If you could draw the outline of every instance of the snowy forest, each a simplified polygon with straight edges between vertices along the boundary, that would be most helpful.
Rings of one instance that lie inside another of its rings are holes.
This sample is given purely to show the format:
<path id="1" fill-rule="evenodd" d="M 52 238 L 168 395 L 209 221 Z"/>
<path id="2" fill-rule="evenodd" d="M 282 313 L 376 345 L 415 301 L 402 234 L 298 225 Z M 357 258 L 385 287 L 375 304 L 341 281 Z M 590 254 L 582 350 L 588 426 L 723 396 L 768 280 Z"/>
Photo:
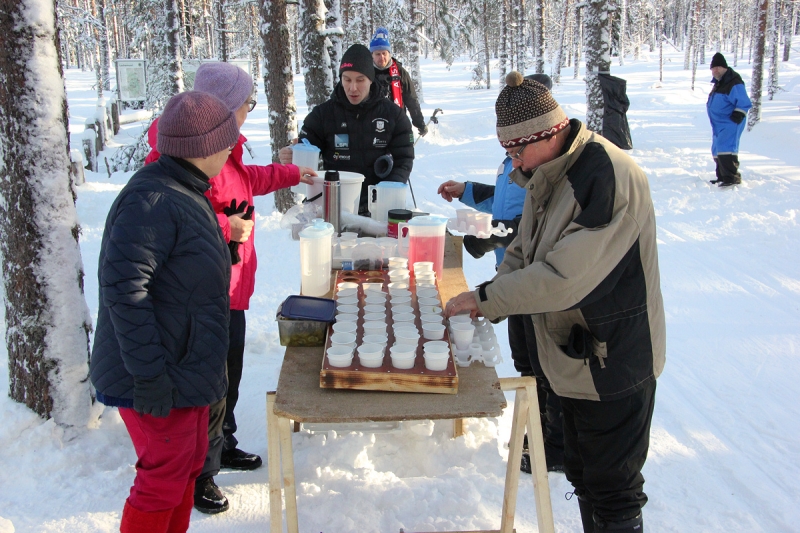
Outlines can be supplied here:
<path id="1" fill-rule="evenodd" d="M 660 378 L 646 476 L 648 532 L 796 532 L 800 521 L 800 430 L 799 299 L 800 112 L 799 0 L 0 0 L 0 218 L 5 346 L 0 348 L 0 391 L 1 470 L 7 483 L 0 487 L 0 532 L 105 533 L 119 530 L 120 505 L 135 473 L 136 454 L 118 412 L 98 402 L 87 374 L 99 299 L 97 262 L 108 209 L 150 150 L 146 131 L 171 96 L 192 88 L 196 70 L 205 61 L 230 61 L 252 74 L 257 103 L 244 127 L 246 164 L 269 165 L 294 138 L 309 110 L 327 100 L 336 84 L 342 51 L 355 42 L 367 45 L 378 26 L 389 28 L 393 54 L 411 75 L 426 117 L 437 107 L 444 110 L 428 135 L 416 138 L 412 182 L 420 210 L 452 217 L 461 204 L 445 202 L 435 191 L 446 180 L 493 182 L 503 153 L 496 139 L 494 103 L 509 71 L 552 76 L 553 95 L 569 116 L 602 133 L 605 104 L 599 78 L 608 74 L 626 79 L 633 149 L 628 152 L 648 177 L 658 225 L 658 249 L 668 329 L 667 367 Z M 386 531 L 497 530 L 514 397 L 507 396 L 509 407 L 498 419 L 469 419 L 467 438 L 454 439 L 443 421 L 419 421 L 384 434 L 366 432 L 294 433 L 302 531 Z M 300 288 L 298 244 L 281 225 L 283 214 L 301 199 L 287 187 L 257 199 L 259 270 L 248 320 L 246 366 L 242 383 L 240 440 L 247 449 L 266 454 L 265 391 L 275 390 L 285 351 L 279 342 L 275 313 L 282 301 Z M 706 103 L 710 86 L 709 61 L 719 51 L 742 77 L 752 102 L 740 152 L 742 184 L 722 190 L 708 183 L 715 173 Z M 267 468 L 249 474 L 231 473 L 218 478 L 233 506 L 223 517 L 193 516 L 191 531 L 264 531 L 269 516 Z M 561 496 L 573 489 L 563 475 L 549 476 L 557 532 L 581 531 L 576 501 Z M 529 477 L 520 487 L 516 531 L 538 530 Z M 494 258 L 473 259 L 464 254 L 463 273 L 470 287 L 494 276 Z M 495 328 L 505 359 L 496 368 L 499 377 L 516 376 L 504 325 Z"/>

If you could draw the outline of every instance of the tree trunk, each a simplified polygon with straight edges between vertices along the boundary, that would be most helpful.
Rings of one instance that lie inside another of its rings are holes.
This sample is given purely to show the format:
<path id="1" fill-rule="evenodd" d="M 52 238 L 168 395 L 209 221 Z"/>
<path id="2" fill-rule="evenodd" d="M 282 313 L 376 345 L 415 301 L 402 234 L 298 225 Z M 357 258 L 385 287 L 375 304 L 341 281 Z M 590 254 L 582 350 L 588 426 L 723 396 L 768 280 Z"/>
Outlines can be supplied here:
<path id="1" fill-rule="evenodd" d="M 779 46 L 780 22 L 780 16 L 781 4 L 780 0 L 775 0 L 772 7 L 773 15 L 770 28 L 771 35 L 769 76 L 768 91 L 768 100 L 772 101 L 775 93 L 779 89 L 778 82 L 778 74 L 779 58 L 778 50 Z"/>
<path id="2" fill-rule="evenodd" d="M 69 177 L 70 164 L 67 125 L 67 106 L 60 60 L 54 0 L 0 0 L 0 27 L 5 43 L 0 49 L 0 143 L 4 148 L 0 168 L 0 223 L 4 229 L 4 237 L 0 243 L 6 310 L 6 341 L 9 369 L 9 395 L 44 418 L 51 417 L 61 426 L 86 427 L 92 417 L 92 394 L 88 376 L 90 318 L 83 291 L 83 268 L 78 239 L 80 231 L 75 206 L 76 196 Z"/>
<path id="3" fill-rule="evenodd" d="M 684 70 L 689 70 L 691 67 L 691 63 L 693 55 L 696 27 L 695 23 L 694 23 L 696 15 L 696 6 L 701 0 L 694 0 L 690 2 L 690 11 L 687 20 L 688 27 L 685 41 L 684 60 Z"/>
<path id="4" fill-rule="evenodd" d="M 166 47 L 169 73 L 169 79 L 168 84 L 171 96 L 177 94 L 183 91 L 183 77 L 180 36 L 179 17 L 179 10 L 177 0 L 165 0 L 165 6 L 167 27 L 166 35 L 167 49 Z"/>
<path id="5" fill-rule="evenodd" d="M 784 19 L 784 41 L 783 60 L 784 62 L 789 61 L 791 48 L 792 39 L 796 22 L 796 16 L 797 10 L 795 7 L 795 1 L 789 1 L 787 6 L 788 10 L 787 16 Z"/>
<path id="6" fill-rule="evenodd" d="M 325 26 L 325 8 L 322 0 L 301 0 L 300 29 L 300 40 L 304 71 L 304 78 L 306 90 L 306 102 L 310 112 L 313 107 L 327 101 L 333 90 L 333 80 L 331 75 L 330 62 L 323 33 Z"/>
<path id="7" fill-rule="evenodd" d="M 751 79 L 751 95 L 752 107 L 749 113 L 748 120 L 748 132 L 760 121 L 763 73 L 763 66 L 765 51 L 765 45 L 769 4 L 769 0 L 759 0 L 758 5 L 758 14 L 757 21 L 754 28 L 754 56 L 752 61 L 753 67 Z"/>
<path id="8" fill-rule="evenodd" d="M 328 51 L 330 59 L 330 65 L 332 76 L 332 86 L 335 86 L 339 81 L 338 67 L 343 53 L 342 43 L 343 33 L 341 26 L 341 11 L 340 0 L 325 0 L 325 5 L 327 10 L 326 21 L 326 29 L 329 33 L 328 38 L 329 42 Z"/>
<path id="9" fill-rule="evenodd" d="M 535 73 L 544 73 L 544 0 L 534 0 L 534 4 L 533 37 L 534 35 L 533 44 L 534 65 Z"/>
<path id="10" fill-rule="evenodd" d="M 527 45 L 526 31 L 527 25 L 525 0 L 519 0 L 519 16 L 517 38 L 517 68 L 524 76 L 526 68 L 526 51 Z"/>
<path id="11" fill-rule="evenodd" d="M 261 0 L 260 6 L 261 20 L 261 36 L 263 43 L 264 69 L 264 84 L 269 110 L 269 126 L 272 150 L 272 160 L 277 163 L 279 149 L 290 144 L 291 140 L 297 136 L 296 121 L 296 107 L 294 95 L 290 36 L 286 4 L 286 0 Z M 275 206 L 280 212 L 284 213 L 297 202 L 290 188 L 277 190 L 274 196 Z"/>
<path id="12" fill-rule="evenodd" d="M 619 45 L 619 65 L 624 67 L 625 47 L 625 43 L 627 16 L 627 0 L 620 0 L 620 22 Z"/>
<path id="13" fill-rule="evenodd" d="M 421 75 L 419 57 L 419 50 L 420 50 L 418 33 L 422 24 L 419 19 L 418 9 L 416 0 L 410 0 L 408 5 L 410 14 L 409 23 L 408 48 L 408 71 L 417 94 L 418 100 L 420 104 L 424 103 L 423 87 L 421 81 Z"/>
<path id="14" fill-rule="evenodd" d="M 568 17 L 570 6 L 570 0 L 563 0 L 563 6 L 562 25 L 560 37 L 558 53 L 556 61 L 553 67 L 554 76 L 553 81 L 556 85 L 560 83 L 560 74 L 562 66 L 564 62 L 565 53 Z"/>
<path id="15" fill-rule="evenodd" d="M 216 0 L 217 13 L 216 17 L 218 52 L 218 57 L 221 61 L 226 62 L 228 61 L 229 57 L 227 33 L 226 0 Z"/>
<path id="16" fill-rule="evenodd" d="M 607 0 L 588 0 L 586 8 L 585 26 L 586 36 L 586 67 L 587 128 L 593 131 L 601 132 L 604 112 L 604 103 L 602 91 L 598 77 L 598 73 L 606 73 L 610 71 L 610 33 L 609 8 Z"/>
<path id="17" fill-rule="evenodd" d="M 577 3 L 575 10 L 575 24 L 573 36 L 574 56 L 573 63 L 574 61 L 574 79 L 578 79 L 580 70 L 581 50 L 583 41 L 582 36 L 582 7 L 581 3 Z"/>
<path id="18" fill-rule="evenodd" d="M 508 18 L 509 4 L 508 0 L 503 0 L 501 8 L 500 48 L 499 67 L 499 88 L 502 89 L 505 85 L 505 79 L 507 74 L 508 62 L 508 43 L 509 39 L 508 34 Z"/>

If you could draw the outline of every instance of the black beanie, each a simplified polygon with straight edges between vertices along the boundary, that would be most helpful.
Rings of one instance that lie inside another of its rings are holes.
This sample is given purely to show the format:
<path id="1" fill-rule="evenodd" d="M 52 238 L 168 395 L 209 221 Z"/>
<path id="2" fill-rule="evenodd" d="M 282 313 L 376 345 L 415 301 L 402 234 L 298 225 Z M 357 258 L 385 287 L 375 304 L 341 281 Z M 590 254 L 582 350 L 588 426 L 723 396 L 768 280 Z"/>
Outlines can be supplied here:
<path id="1" fill-rule="evenodd" d="M 711 61 L 710 68 L 720 67 L 729 68 L 725 58 L 721 53 L 717 52 L 713 56 Z"/>
<path id="2" fill-rule="evenodd" d="M 374 82 L 375 70 L 371 53 L 367 47 L 361 44 L 354 44 L 346 50 L 342 57 L 339 69 L 339 75 L 346 71 L 354 71 L 364 75 L 372 82 Z"/>

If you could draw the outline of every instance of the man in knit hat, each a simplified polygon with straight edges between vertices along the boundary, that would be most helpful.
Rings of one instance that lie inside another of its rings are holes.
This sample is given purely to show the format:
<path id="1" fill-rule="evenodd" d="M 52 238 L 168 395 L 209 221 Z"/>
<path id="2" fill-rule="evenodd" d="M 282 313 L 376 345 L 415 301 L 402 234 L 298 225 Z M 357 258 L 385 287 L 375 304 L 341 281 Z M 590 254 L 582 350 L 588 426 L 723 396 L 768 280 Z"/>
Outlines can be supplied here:
<path id="1" fill-rule="evenodd" d="M 416 127 L 420 136 L 424 136 L 428 131 L 411 77 L 399 61 L 392 57 L 388 30 L 384 27 L 378 27 L 370 42 L 369 48 L 372 55 L 375 71 L 375 79 L 381 86 L 383 96 L 394 102 L 410 114 L 412 125 Z"/>
<path id="2" fill-rule="evenodd" d="M 385 181 L 408 182 L 414 159 L 413 136 L 411 124 L 402 109 L 380 95 L 370 52 L 366 47 L 360 44 L 353 44 L 343 55 L 339 66 L 340 80 L 328 101 L 316 106 L 306 117 L 299 133 L 299 139 L 305 139 L 320 149 L 326 170 L 350 171 L 364 175 L 359 206 L 359 215 L 369 216 L 367 187 Z M 291 146 L 282 148 L 279 154 L 280 162 L 289 163 L 292 158 Z"/>
<path id="3" fill-rule="evenodd" d="M 208 447 L 209 406 L 225 398 L 231 257 L 213 211 L 203 194 L 211 187 L 210 180 L 220 173 L 240 135 L 235 116 L 218 97 L 192 90 L 172 97 L 161 115 L 157 144 L 161 159 L 135 172 L 111 206 L 102 238 L 98 269 L 100 301 L 89 372 L 100 403 L 118 407 L 137 454 L 136 477 L 124 507 L 120 529 L 122 533 L 186 533 L 194 500 L 195 480 L 203 467 Z"/>
<path id="4" fill-rule="evenodd" d="M 311 177 L 316 175 L 315 169 L 299 168 L 293 165 L 244 165 L 242 159 L 245 136 L 239 135 L 227 157 L 222 171 L 210 181 L 211 187 L 205 193 L 215 211 L 217 220 L 231 252 L 229 352 L 227 361 L 229 384 L 226 397 L 210 407 L 209 422 L 209 449 L 206 462 L 196 484 L 195 506 L 199 511 L 211 514 L 226 511 L 230 504 L 213 479 L 222 467 L 239 470 L 252 470 L 260 467 L 263 461 L 258 455 L 240 450 L 235 435 L 237 424 L 234 412 L 239 396 L 239 387 L 242 375 L 246 330 L 245 313 L 254 290 L 257 261 L 254 245 L 254 198 L 302 182 L 313 183 Z M 239 128 L 256 105 L 252 78 L 241 68 L 225 62 L 202 63 L 196 74 L 194 90 L 217 96 L 234 115 Z M 160 120 L 156 120 L 148 131 L 152 150 L 146 159 L 147 164 L 159 159 L 159 151 L 154 141 L 160 131 Z"/>
<path id="5" fill-rule="evenodd" d="M 530 315 L 534 328 L 539 359 L 543 372 L 561 401 L 563 413 L 565 475 L 575 488 L 585 533 L 642 533 L 642 506 L 646 503 L 641 472 L 647 454 L 656 383 L 665 363 L 665 322 L 657 260 L 655 216 L 646 175 L 627 154 L 577 120 L 568 118 L 544 86 L 512 71 L 496 102 L 498 140 L 514 160 L 513 180 L 527 191 L 517 237 L 510 243 L 495 277 L 471 292 L 462 293 L 446 304 L 447 317 L 464 312 L 496 321 L 513 314 Z"/>
<path id="6" fill-rule="evenodd" d="M 752 104 L 748 96 L 741 76 L 728 66 L 723 54 L 716 52 L 713 57 L 710 65 L 713 85 L 707 101 L 707 111 L 712 128 L 712 155 L 715 161 L 716 177 L 711 183 L 724 187 L 741 184 L 738 156 L 739 142 L 745 127 L 745 118 Z"/>

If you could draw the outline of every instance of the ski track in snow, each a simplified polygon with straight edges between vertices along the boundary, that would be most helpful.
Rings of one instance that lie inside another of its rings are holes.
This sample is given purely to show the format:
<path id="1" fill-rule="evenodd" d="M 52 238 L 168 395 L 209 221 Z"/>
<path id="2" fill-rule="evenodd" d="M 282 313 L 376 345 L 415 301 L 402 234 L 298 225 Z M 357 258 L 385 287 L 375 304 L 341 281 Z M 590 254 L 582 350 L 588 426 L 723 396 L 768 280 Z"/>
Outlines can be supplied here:
<path id="1" fill-rule="evenodd" d="M 672 54 L 659 84 L 657 62 L 626 60 L 626 67 L 613 66 L 612 73 L 628 80 L 629 118 L 634 145 L 631 155 L 649 175 L 658 225 L 661 278 L 668 328 L 667 365 L 658 383 L 649 457 L 643 471 L 650 500 L 644 510 L 647 532 L 794 532 L 800 519 L 800 488 L 800 387 L 800 265 L 798 215 L 800 208 L 800 157 L 796 142 L 799 132 L 800 61 L 780 63 L 783 89 L 771 102 L 764 96 L 762 123 L 743 135 L 740 156 L 743 185 L 724 191 L 708 183 L 715 173 L 710 151 L 710 128 L 705 112 L 708 72 L 699 71 L 695 91 L 690 90 L 691 72 L 681 70 L 682 54 Z M 338 431 L 293 434 L 300 528 L 304 532 L 424 531 L 495 529 L 499 526 L 513 397 L 508 395 L 509 407 L 499 419 L 468 420 L 466 437 L 450 440 L 450 421 L 405 423 L 399 430 L 381 433 Z M 3 396 L 0 401 L 3 484 L 0 489 L 0 532 L 117 532 L 122 506 L 134 475 L 135 454 L 117 411 L 108 408 L 96 426 L 68 441 L 61 429 Z M 470 65 L 422 62 L 426 118 L 436 106 L 445 110 L 430 133 L 418 142 L 412 185 L 419 209 L 452 216 L 459 203 L 447 204 L 434 192 L 447 179 L 494 182 L 495 170 L 504 157 L 493 130 L 496 87 L 488 91 L 468 91 Z M 237 415 L 241 448 L 266 456 L 265 391 L 276 387 L 282 356 L 273 314 L 279 303 L 299 287 L 297 243 L 282 229 L 270 196 L 257 199 L 256 241 L 260 259 L 256 288 L 248 315 L 247 352 Z M 216 479 L 231 502 L 231 510 L 215 517 L 193 513 L 190 532 L 254 532 L 269 529 L 268 474 L 264 468 L 248 473 L 223 471 Z M 108 206 L 132 173 L 107 176 L 104 170 L 88 174 L 78 199 L 87 301 L 95 318 L 97 311 L 97 256 Z M 94 112 L 93 73 L 68 70 L 67 75 L 72 145 L 77 148 L 85 118 Z M 558 533 L 582 531 L 576 502 L 563 497 L 572 490 L 564 475 L 550 475 L 551 496 Z M 252 112 L 243 130 L 257 156 L 244 163 L 268 164 L 270 153 L 266 104 Z M 573 80 L 570 66 L 553 93 L 569 116 L 584 119 L 585 100 L 583 79 Z M 537 531 L 532 482 L 521 476 L 515 526 L 519 532 Z M 471 287 L 493 276 L 493 256 L 476 261 L 465 254 L 464 273 Z M 514 376 L 504 322 L 495 327 L 505 360 L 497 369 L 500 376 Z M 142 130 L 142 123 L 126 124 L 111 146 L 125 145 Z M 300 121 L 306 111 L 302 78 L 294 80 Z M 737 69 L 749 87 L 751 68 L 742 60 Z M 1 373 L 0 388 L 8 390 L 8 375 Z"/>

